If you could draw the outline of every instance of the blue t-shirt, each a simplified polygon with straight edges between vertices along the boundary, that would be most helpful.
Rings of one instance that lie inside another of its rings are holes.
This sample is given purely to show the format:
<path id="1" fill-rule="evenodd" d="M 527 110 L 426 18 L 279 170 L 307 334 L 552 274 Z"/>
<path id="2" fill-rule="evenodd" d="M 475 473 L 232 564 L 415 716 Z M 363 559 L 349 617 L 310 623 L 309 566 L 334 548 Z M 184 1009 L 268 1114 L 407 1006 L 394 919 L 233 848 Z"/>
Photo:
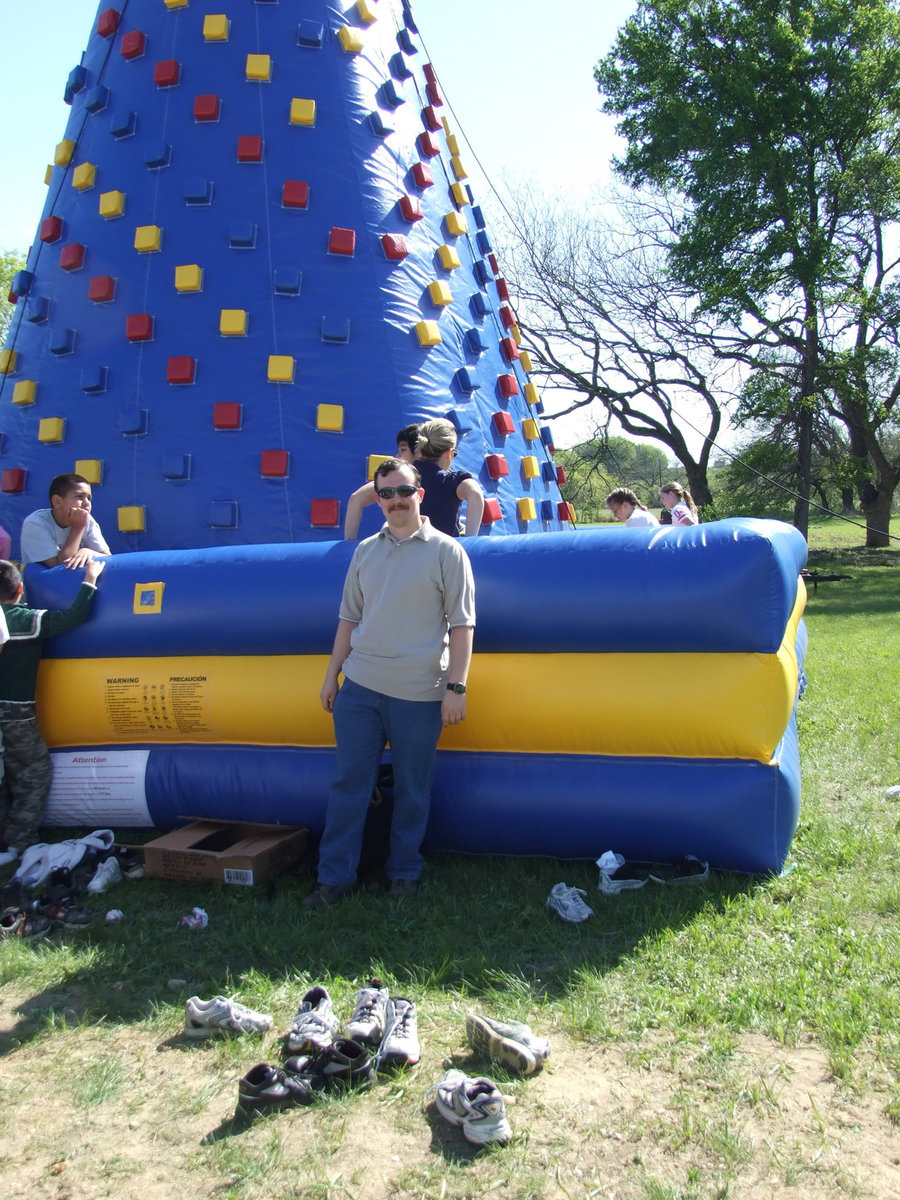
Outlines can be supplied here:
<path id="1" fill-rule="evenodd" d="M 463 481 L 474 477 L 471 473 L 463 470 L 443 470 L 433 460 L 417 459 L 414 464 L 420 475 L 425 493 L 420 506 L 421 515 L 428 517 L 433 527 L 450 536 L 458 537 L 460 533 L 460 515 L 461 502 L 457 495 L 457 490 Z"/>

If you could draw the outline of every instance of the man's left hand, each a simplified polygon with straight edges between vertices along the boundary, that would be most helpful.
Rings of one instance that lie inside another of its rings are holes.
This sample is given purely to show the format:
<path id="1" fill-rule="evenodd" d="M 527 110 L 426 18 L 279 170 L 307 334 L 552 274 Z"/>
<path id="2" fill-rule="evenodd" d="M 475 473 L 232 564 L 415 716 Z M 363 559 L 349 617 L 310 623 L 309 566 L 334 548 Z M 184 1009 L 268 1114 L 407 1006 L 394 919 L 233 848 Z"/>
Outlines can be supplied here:
<path id="1" fill-rule="evenodd" d="M 458 724 L 466 718 L 466 694 L 457 694 L 448 690 L 442 702 L 442 722 L 444 726 Z"/>

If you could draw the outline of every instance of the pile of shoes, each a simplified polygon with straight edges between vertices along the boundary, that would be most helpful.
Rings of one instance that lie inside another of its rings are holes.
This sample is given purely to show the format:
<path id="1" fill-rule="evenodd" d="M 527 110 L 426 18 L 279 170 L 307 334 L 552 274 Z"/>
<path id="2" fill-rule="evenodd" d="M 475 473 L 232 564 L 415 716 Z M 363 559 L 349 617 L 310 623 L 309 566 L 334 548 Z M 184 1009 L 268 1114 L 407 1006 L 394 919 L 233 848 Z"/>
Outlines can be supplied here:
<path id="1" fill-rule="evenodd" d="M 0 890 L 0 937 L 37 937 L 47 932 L 51 927 L 78 928 L 92 923 L 96 914 L 80 902 L 83 895 L 98 895 L 125 878 L 134 879 L 145 873 L 141 852 L 114 844 L 112 830 L 100 830 L 84 838 L 56 844 L 40 844 L 27 849 L 15 874 Z"/>
<path id="2" fill-rule="evenodd" d="M 86 926 L 94 920 L 96 914 L 81 904 L 80 899 L 84 894 L 97 895 L 124 879 L 136 879 L 144 874 L 143 856 L 139 851 L 115 844 L 113 830 L 103 829 L 77 839 L 70 839 L 57 843 L 41 843 L 28 847 L 23 853 L 17 869 L 10 879 L 0 890 L 0 937 L 35 937 L 47 932 L 51 927 L 76 928 Z"/>
<path id="3" fill-rule="evenodd" d="M 393 996 L 378 978 L 359 988 L 352 1014 L 343 1026 L 336 1014 L 327 988 L 317 984 L 306 991 L 282 1039 L 288 1056 L 280 1066 L 259 1062 L 239 1080 L 236 1118 L 251 1118 L 288 1107 L 314 1103 L 324 1092 L 373 1083 L 380 1069 L 414 1066 L 421 1057 L 415 1002 L 403 996 Z M 272 1017 L 246 1007 L 233 998 L 218 996 L 205 1001 L 195 996 L 186 1001 L 184 1034 L 193 1041 L 212 1036 L 264 1035 L 272 1026 Z"/>
<path id="4" fill-rule="evenodd" d="M 292 1107 L 312 1105 L 328 1093 L 373 1084 L 387 1068 L 409 1068 L 419 1063 L 421 1056 L 415 1001 L 394 994 L 376 978 L 358 989 L 352 1013 L 344 1023 L 338 1018 L 328 988 L 316 983 L 303 994 L 296 1013 L 282 1036 L 286 1056 L 282 1064 L 257 1063 L 239 1079 L 235 1120 L 249 1120 Z M 426 1092 L 426 1099 L 433 1096 L 435 1111 L 450 1124 L 460 1128 L 466 1140 L 477 1146 L 508 1142 L 512 1136 L 504 1098 L 496 1082 L 485 1076 L 471 1076 L 454 1067 Z M 466 1019 L 466 1035 L 475 1054 L 501 1064 L 509 1073 L 527 1077 L 538 1073 L 551 1053 L 549 1040 L 535 1035 L 527 1024 L 470 1013 Z M 272 1027 L 272 1016 L 251 1009 L 235 999 L 219 995 L 205 1001 L 195 995 L 186 1001 L 184 1035 L 189 1038 L 264 1036 Z"/>
<path id="5" fill-rule="evenodd" d="M 512 1138 L 512 1131 L 506 1112 L 505 1100 L 496 1082 L 487 1076 L 470 1076 L 453 1067 L 426 1094 L 433 1097 L 436 1112 L 450 1124 L 461 1128 L 465 1139 L 475 1145 L 504 1144 Z M 550 1054 L 550 1042 L 534 1034 L 528 1025 L 517 1021 L 504 1022 L 471 1012 L 466 1019 L 467 1038 L 475 1053 L 499 1062 L 512 1073 L 530 1076 L 539 1071 Z"/>

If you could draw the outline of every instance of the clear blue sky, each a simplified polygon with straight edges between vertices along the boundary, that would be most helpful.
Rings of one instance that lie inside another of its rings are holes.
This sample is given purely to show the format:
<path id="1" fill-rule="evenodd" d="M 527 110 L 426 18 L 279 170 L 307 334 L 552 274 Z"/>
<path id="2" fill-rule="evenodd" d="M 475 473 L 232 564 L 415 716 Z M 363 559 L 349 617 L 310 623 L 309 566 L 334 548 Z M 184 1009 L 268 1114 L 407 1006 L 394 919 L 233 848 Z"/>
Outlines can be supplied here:
<path id="1" fill-rule="evenodd" d="M 610 121 L 600 116 L 591 68 L 610 46 L 618 28 L 635 9 L 637 0 L 568 0 L 564 5 L 530 0 L 412 0 L 420 32 L 458 124 L 488 175 L 500 189 L 505 180 L 536 180 L 549 192 L 577 192 L 593 180 L 603 181 L 614 143 Z M 44 170 L 64 132 L 69 110 L 61 99 L 68 73 L 79 61 L 98 13 L 110 0 L 3 0 L 0 33 L 0 90 L 2 185 L 0 189 L 0 249 L 26 250 L 34 236 L 45 199 Z M 158 4 L 163 0 L 130 0 Z"/>

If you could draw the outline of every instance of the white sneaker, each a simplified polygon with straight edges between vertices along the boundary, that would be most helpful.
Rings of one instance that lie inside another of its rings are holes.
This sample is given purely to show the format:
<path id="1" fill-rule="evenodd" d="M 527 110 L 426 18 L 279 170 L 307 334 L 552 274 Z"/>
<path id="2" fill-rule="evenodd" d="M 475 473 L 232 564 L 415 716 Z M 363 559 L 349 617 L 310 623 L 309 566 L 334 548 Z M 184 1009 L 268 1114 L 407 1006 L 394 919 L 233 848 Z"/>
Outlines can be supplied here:
<path id="1" fill-rule="evenodd" d="M 577 923 L 588 919 L 593 913 L 593 909 L 588 906 L 582 898 L 586 895 L 585 890 L 567 886 L 564 882 L 560 882 L 552 888 L 547 901 L 547 906 L 556 911 L 561 918 L 569 922 Z"/>
<path id="2" fill-rule="evenodd" d="M 385 1032 L 376 1059 L 377 1065 L 413 1066 L 419 1062 L 421 1055 L 421 1048 L 417 1033 L 417 1016 L 415 1003 L 403 997 L 390 997 L 387 1008 Z"/>
<path id="3" fill-rule="evenodd" d="M 600 869 L 598 888 L 604 895 L 615 895 L 628 890 L 643 888 L 649 879 L 649 870 L 628 863 L 622 854 L 608 850 L 595 863 Z"/>
<path id="4" fill-rule="evenodd" d="M 373 979 L 370 985 L 359 988 L 355 1007 L 346 1028 L 347 1037 L 371 1046 L 379 1046 L 383 1040 L 386 1024 L 386 1013 L 389 997 L 389 990 L 381 985 L 380 979 Z"/>
<path id="5" fill-rule="evenodd" d="M 19 855 L 17 848 L 9 846 L 7 850 L 0 852 L 0 866 L 4 866 L 10 864 L 18 859 Z"/>
<path id="6" fill-rule="evenodd" d="M 550 1041 L 536 1036 L 528 1025 L 517 1021 L 503 1022 L 471 1012 L 466 1018 L 466 1029 L 468 1041 L 477 1054 L 500 1061 L 508 1070 L 525 1075 L 531 1075 L 539 1070 L 550 1053 Z"/>
<path id="7" fill-rule="evenodd" d="M 435 1094 L 435 1106 L 442 1117 L 454 1126 L 462 1126 L 464 1136 L 470 1142 L 477 1145 L 508 1142 L 512 1136 L 511 1128 L 506 1116 L 503 1096 L 493 1081 L 484 1077 L 470 1078 L 457 1069 L 450 1069 L 429 1092 Z"/>
<path id="8" fill-rule="evenodd" d="M 325 1050 L 332 1044 L 339 1031 L 339 1022 L 334 1014 L 331 998 L 326 988 L 318 985 L 309 989 L 303 997 L 293 1020 L 285 1035 L 286 1045 L 291 1054 L 305 1053 L 315 1054 Z"/>
<path id="9" fill-rule="evenodd" d="M 218 996 L 206 1001 L 194 996 L 186 1001 L 184 1034 L 188 1038 L 199 1039 L 214 1035 L 227 1036 L 236 1036 L 252 1034 L 263 1034 L 272 1027 L 272 1017 L 252 1010 L 231 998 Z"/>
<path id="10" fill-rule="evenodd" d="M 122 872 L 118 860 L 114 857 L 109 857 L 99 864 L 93 876 L 86 886 L 87 891 L 96 894 L 102 893 L 110 886 L 122 880 Z"/>

